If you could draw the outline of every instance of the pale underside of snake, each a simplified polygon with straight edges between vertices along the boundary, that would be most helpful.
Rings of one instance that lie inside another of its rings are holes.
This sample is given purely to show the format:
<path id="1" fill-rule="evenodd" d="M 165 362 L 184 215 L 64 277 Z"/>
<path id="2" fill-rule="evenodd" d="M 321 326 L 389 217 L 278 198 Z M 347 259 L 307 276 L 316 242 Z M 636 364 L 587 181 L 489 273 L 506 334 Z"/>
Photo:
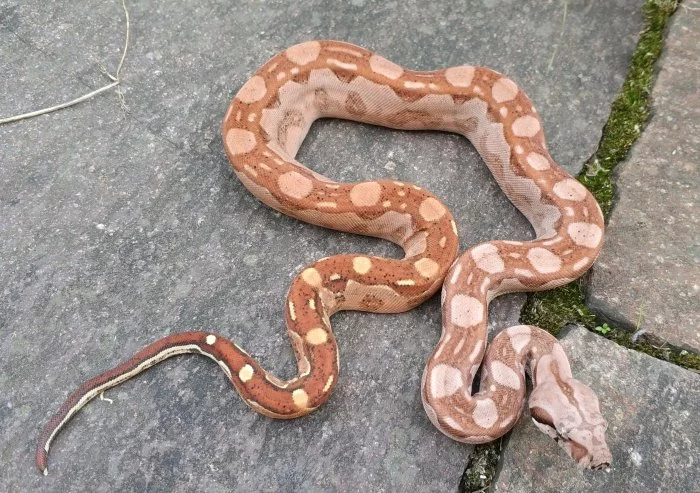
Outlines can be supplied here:
<path id="1" fill-rule="evenodd" d="M 612 458 L 605 441 L 606 422 L 601 416 L 597 397 L 587 386 L 572 378 L 566 354 L 553 336 L 534 326 L 515 326 L 500 332 L 487 349 L 487 309 L 489 301 L 502 293 L 551 289 L 580 277 L 592 264 L 600 251 L 604 226 L 602 212 L 590 192 L 555 163 L 547 150 L 539 117 L 530 100 L 516 84 L 499 73 L 483 67 L 461 66 L 430 72 L 412 72 L 360 47 L 338 41 L 311 41 L 290 47 L 270 60 L 242 86 L 229 108 L 223 124 L 223 141 L 236 175 L 248 190 L 268 206 L 300 220 L 334 229 L 382 238 L 400 245 L 406 251 L 403 260 L 364 255 L 340 255 L 322 259 L 304 269 L 291 284 L 285 306 L 287 330 L 298 362 L 298 375 L 285 382 L 266 372 L 251 356 L 226 338 L 205 331 L 170 335 L 148 346 L 127 361 L 79 386 L 42 430 L 36 459 L 38 468 L 46 474 L 50 442 L 71 417 L 92 398 L 169 357 L 185 353 L 199 353 L 217 361 L 245 402 L 256 411 L 275 418 L 292 418 L 308 414 L 327 400 L 338 379 L 338 348 L 328 319 L 340 309 L 395 313 L 411 309 L 429 298 L 442 286 L 443 333 L 425 368 L 421 393 L 428 419 L 444 434 L 464 443 L 487 443 L 506 433 L 520 417 L 526 390 L 526 364 L 535 385 L 528 404 L 536 426 L 556 440 L 575 461 L 585 468 L 606 468 Z M 459 133 L 471 141 L 512 203 L 527 217 L 537 234 L 534 241 L 492 241 L 475 246 L 458 258 L 458 231 L 450 212 L 434 195 L 416 185 L 388 180 L 340 184 L 303 166 L 294 158 L 313 121 L 329 116 L 405 130 L 431 129 Z M 478 367 L 482 366 L 480 390 L 473 395 L 472 386 Z"/>

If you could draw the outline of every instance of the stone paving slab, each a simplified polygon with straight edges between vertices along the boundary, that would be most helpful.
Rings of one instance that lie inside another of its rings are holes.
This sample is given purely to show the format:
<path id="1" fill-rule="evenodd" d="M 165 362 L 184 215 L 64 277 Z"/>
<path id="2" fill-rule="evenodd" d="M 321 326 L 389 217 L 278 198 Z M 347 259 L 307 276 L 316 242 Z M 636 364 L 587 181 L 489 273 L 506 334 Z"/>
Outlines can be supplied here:
<path id="1" fill-rule="evenodd" d="M 700 1 L 682 3 L 672 19 L 664 54 L 659 63 L 661 68 L 652 93 L 652 114 L 650 122 L 633 148 L 627 161 L 618 166 L 616 176 L 618 199 L 611 216 L 602 253 L 594 268 L 589 294 L 589 305 L 604 318 L 619 326 L 634 330 L 640 328 L 657 341 L 700 352 L 700 219 L 699 209 L 700 177 L 700 106 L 698 50 L 700 43 Z"/>
<path id="2" fill-rule="evenodd" d="M 536 429 L 529 416 L 523 416 L 511 434 L 501 459 L 501 470 L 494 488 L 497 493 L 660 492 L 697 492 L 700 476 L 696 461 L 700 455 L 700 422 L 697 418 L 700 408 L 700 376 L 696 373 L 617 345 L 579 326 L 563 330 L 561 342 L 570 358 L 574 375 L 590 386 L 599 396 L 603 413 L 609 423 L 607 438 L 614 460 L 609 472 L 580 470 L 554 442 Z"/>
<path id="3" fill-rule="evenodd" d="M 438 337 L 440 321 L 437 299 L 401 316 L 342 313 L 333 319 L 341 348 L 341 381 L 328 403 L 308 418 L 281 423 L 255 414 L 242 404 L 216 366 L 194 357 L 169 362 L 116 389 L 86 408 L 56 441 L 48 478 L 41 478 L 33 466 L 33 449 L 39 428 L 75 386 L 157 338 L 181 330 L 216 330 L 234 339 L 281 377 L 292 376 L 293 358 L 283 327 L 283 300 L 290 281 L 303 266 L 323 256 L 348 252 L 399 255 L 398 249 L 384 242 L 328 231 L 291 220 L 261 205 L 231 175 L 218 131 L 229 100 L 247 77 L 272 54 L 297 41 L 314 38 L 346 39 L 374 49 L 403 65 L 423 69 L 467 63 L 486 64 L 505 72 L 525 87 L 540 109 L 553 153 L 574 172 L 595 148 L 611 102 L 621 85 L 641 21 L 639 1 L 568 5 L 565 24 L 561 4 L 523 1 L 516 10 L 506 2 L 353 2 L 331 9 L 324 2 L 246 4 L 232 10 L 229 2 L 202 1 L 196 4 L 129 2 L 133 35 L 123 74 L 125 98 L 133 113 L 122 115 L 115 93 L 105 94 L 77 107 L 0 128 L 0 333 L 0 458 L 0 482 L 7 491 L 167 491 L 180 490 L 223 491 L 448 491 L 456 489 L 470 448 L 444 438 L 425 418 L 418 392 L 423 365 Z M 299 158 L 319 171 L 345 181 L 380 176 L 419 183 L 443 198 L 458 218 L 463 248 L 492 238 L 529 238 L 529 225 L 504 198 L 471 147 L 462 138 L 438 133 L 401 133 L 344 122 L 326 121 L 315 124 Z M 73 98 L 106 83 L 95 62 L 102 59 L 113 71 L 123 42 L 120 3 L 5 1 L 0 4 L 0 91 L 0 115 L 5 116 Z M 517 323 L 522 295 L 495 301 L 490 322 L 498 328 Z M 607 29 L 611 18 L 625 19 L 618 30 Z"/>

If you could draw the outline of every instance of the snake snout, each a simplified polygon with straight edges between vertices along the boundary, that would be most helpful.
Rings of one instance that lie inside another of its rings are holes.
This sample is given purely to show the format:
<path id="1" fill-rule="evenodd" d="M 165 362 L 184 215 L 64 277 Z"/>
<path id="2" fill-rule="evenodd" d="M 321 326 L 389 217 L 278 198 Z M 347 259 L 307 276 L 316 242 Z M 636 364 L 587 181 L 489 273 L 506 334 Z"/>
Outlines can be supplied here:
<path id="1" fill-rule="evenodd" d="M 610 450 L 605 442 L 592 444 L 589 440 L 585 443 L 581 443 L 573 440 L 559 442 L 560 444 L 579 465 L 585 469 L 598 470 L 608 470 L 612 461 L 612 456 Z"/>

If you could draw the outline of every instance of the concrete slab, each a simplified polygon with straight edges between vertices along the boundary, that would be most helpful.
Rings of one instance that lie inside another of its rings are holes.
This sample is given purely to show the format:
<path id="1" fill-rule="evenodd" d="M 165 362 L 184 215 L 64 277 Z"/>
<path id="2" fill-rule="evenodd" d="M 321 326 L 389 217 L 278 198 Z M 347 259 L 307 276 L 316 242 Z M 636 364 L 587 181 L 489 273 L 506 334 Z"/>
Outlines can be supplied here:
<path id="1" fill-rule="evenodd" d="M 642 329 L 656 341 L 700 352 L 700 244 L 698 232 L 699 216 L 700 94 L 697 90 L 700 68 L 697 63 L 697 47 L 700 43 L 700 32 L 694 28 L 700 20 L 700 2 L 684 2 L 672 19 L 665 52 L 660 62 L 660 71 L 652 93 L 653 107 L 651 120 L 632 150 L 628 160 L 617 167 L 618 199 L 610 219 L 602 254 L 594 268 L 589 294 L 589 305 L 604 318 L 619 326 L 633 330 Z"/>
<path id="2" fill-rule="evenodd" d="M 529 416 L 522 418 L 513 431 L 501 458 L 502 464 L 494 489 L 497 493 L 552 492 L 666 492 L 697 491 L 700 477 L 696 462 L 700 452 L 700 424 L 697 419 L 700 399 L 700 376 L 693 372 L 617 345 L 580 327 L 563 330 L 561 342 L 570 358 L 574 376 L 592 387 L 599 396 L 603 413 L 609 423 L 607 438 L 614 459 L 610 472 L 581 470 L 554 442 L 536 429 Z"/>
<path id="3" fill-rule="evenodd" d="M 470 449 L 441 436 L 425 418 L 417 393 L 423 364 L 438 336 L 440 323 L 437 299 L 401 316 L 342 313 L 333 319 L 341 348 L 341 381 L 329 402 L 309 418 L 280 423 L 253 413 L 240 402 L 216 366 L 193 357 L 172 361 L 115 390 L 86 409 L 55 443 L 49 477 L 41 478 L 33 467 L 33 449 L 39 428 L 74 386 L 161 336 L 182 330 L 211 329 L 229 335 L 283 378 L 292 375 L 292 356 L 282 323 L 284 295 L 291 279 L 303 266 L 323 256 L 351 251 L 396 256 L 399 250 L 383 242 L 327 231 L 286 218 L 258 203 L 231 175 L 218 132 L 228 101 L 248 76 L 273 53 L 306 38 L 342 38 L 374 49 L 407 66 L 423 69 L 467 63 L 486 64 L 508 73 L 528 90 L 544 117 L 552 152 L 574 172 L 594 149 L 610 104 L 622 81 L 640 22 L 640 1 L 568 6 L 565 15 L 560 4 L 531 1 L 514 8 L 507 2 L 373 3 L 357 1 L 331 9 L 323 2 L 248 4 L 232 10 L 230 3 L 209 1 L 190 5 L 129 2 L 133 37 L 122 77 L 130 114 L 122 115 L 115 93 L 104 94 L 78 107 L 0 128 L 0 330 L 0 457 L 0 483 L 9 491 L 127 490 L 278 491 L 410 490 L 447 492 L 456 488 Z M 462 138 L 438 133 L 399 133 L 345 122 L 329 121 L 316 124 L 301 152 L 301 160 L 321 172 L 345 181 L 380 176 L 419 183 L 445 199 L 459 221 L 463 247 L 493 238 L 529 238 L 529 227 L 502 195 L 471 147 Z M 9 0 L 0 7 L 1 62 L 2 66 L 0 115 L 8 115 L 71 99 L 105 83 L 95 63 L 100 58 L 113 70 L 123 41 L 120 3 L 65 2 L 61 4 Z M 492 324 L 499 328 L 516 323 L 523 296 L 499 300 L 492 308 Z M 611 18 L 625 19 L 620 29 L 606 29 Z"/>

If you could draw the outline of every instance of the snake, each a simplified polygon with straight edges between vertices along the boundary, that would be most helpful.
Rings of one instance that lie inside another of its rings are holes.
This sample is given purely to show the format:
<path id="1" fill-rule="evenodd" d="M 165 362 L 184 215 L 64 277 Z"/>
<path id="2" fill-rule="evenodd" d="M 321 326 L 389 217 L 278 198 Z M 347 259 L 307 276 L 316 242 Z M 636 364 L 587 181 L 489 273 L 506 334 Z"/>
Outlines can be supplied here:
<path id="1" fill-rule="evenodd" d="M 605 217 L 592 194 L 553 160 L 547 148 L 539 115 L 529 98 L 511 79 L 486 67 L 463 65 L 435 71 L 411 71 L 371 51 L 342 41 L 316 40 L 290 46 L 270 59 L 240 88 L 225 114 L 222 130 L 223 145 L 236 177 L 259 201 L 284 214 L 322 227 L 384 239 L 403 247 L 404 259 L 344 253 L 321 259 L 304 268 L 292 281 L 285 302 L 285 322 L 299 372 L 285 381 L 268 372 L 239 346 L 222 335 L 204 331 L 176 333 L 156 341 L 117 366 L 89 380 L 72 393 L 41 431 L 36 457 L 37 469 L 47 474 L 49 446 L 66 423 L 90 400 L 169 357 L 187 353 L 201 354 L 217 362 L 247 405 L 264 416 L 285 419 L 308 415 L 327 400 L 339 379 L 339 352 L 329 318 L 341 309 L 393 314 L 411 310 L 441 289 L 442 334 L 424 369 L 420 393 L 427 418 L 443 433 L 454 440 L 472 444 L 491 442 L 512 429 L 524 407 L 527 373 L 533 382 L 528 408 L 536 427 L 555 440 L 582 468 L 608 468 L 612 458 L 604 436 L 608 424 L 601 414 L 599 400 L 589 386 L 573 378 L 567 356 L 555 337 L 535 326 L 519 325 L 502 330 L 488 345 L 488 303 L 503 293 L 552 289 L 577 279 L 591 267 L 602 247 Z M 462 134 L 472 143 L 506 196 L 530 222 L 536 235 L 532 241 L 497 240 L 475 245 L 459 256 L 458 230 L 452 214 L 439 198 L 420 186 L 396 180 L 380 180 L 339 183 L 304 166 L 294 158 L 313 122 L 320 118 L 338 118 L 402 130 L 436 130 Z M 481 367 L 479 391 L 472 390 Z"/>

